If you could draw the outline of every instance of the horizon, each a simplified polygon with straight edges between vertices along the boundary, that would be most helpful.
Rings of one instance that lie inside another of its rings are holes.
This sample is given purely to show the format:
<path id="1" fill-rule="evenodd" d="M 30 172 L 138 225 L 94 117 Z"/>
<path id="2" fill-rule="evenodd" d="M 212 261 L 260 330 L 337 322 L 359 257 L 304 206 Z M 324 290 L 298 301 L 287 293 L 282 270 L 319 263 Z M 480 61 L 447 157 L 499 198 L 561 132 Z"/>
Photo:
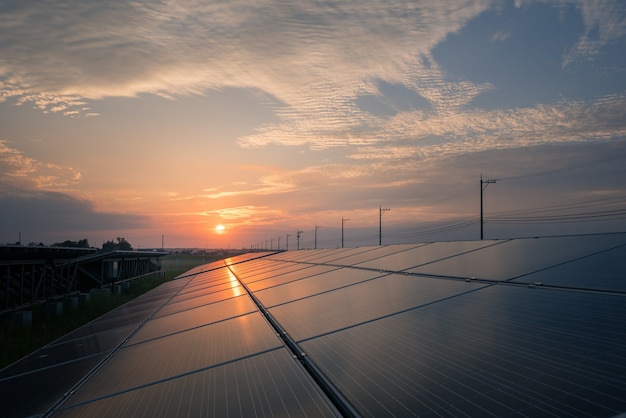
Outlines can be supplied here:
<path id="1" fill-rule="evenodd" d="M 205 3 L 147 2 L 86 3 L 74 0 L 59 3 L 9 2 L 0 16 L 0 117 L 0 242 L 47 243 L 87 239 L 92 247 L 121 236 L 139 248 L 193 248 L 262 248 L 294 245 L 301 230 L 300 248 L 335 248 L 341 245 L 342 222 L 345 246 L 480 239 L 480 186 L 483 190 L 485 239 L 626 231 L 626 12 L 620 0 L 603 2 L 601 7 L 587 0 L 414 2 L 352 1 L 321 3 L 305 1 L 287 6 L 270 1 L 253 5 Z"/>

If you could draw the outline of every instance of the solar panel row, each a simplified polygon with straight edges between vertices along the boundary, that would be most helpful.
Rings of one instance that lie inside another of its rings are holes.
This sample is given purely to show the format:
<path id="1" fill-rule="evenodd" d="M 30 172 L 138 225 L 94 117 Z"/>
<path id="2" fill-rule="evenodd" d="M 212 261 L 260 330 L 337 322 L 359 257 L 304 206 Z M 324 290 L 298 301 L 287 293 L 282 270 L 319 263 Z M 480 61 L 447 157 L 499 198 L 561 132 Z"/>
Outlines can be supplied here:
<path id="1" fill-rule="evenodd" d="M 199 267 L 74 332 L 0 372 L 0 394 L 6 415 L 120 416 L 338 416 L 613 416 L 626 410 L 626 233 L 528 239 L 427 243 L 329 250 L 313 250 L 250 254 Z"/>

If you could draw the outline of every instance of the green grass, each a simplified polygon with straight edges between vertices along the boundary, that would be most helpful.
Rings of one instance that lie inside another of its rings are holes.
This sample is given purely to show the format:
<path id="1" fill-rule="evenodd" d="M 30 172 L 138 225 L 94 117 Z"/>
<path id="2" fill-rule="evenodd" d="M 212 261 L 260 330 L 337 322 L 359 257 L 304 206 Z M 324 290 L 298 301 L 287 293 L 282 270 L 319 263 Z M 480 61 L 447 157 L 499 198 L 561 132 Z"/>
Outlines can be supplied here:
<path id="1" fill-rule="evenodd" d="M 97 297 L 93 297 L 90 301 L 75 308 L 68 301 L 64 302 L 63 314 L 55 315 L 46 313 L 40 303 L 32 305 L 32 327 L 24 327 L 17 325 L 1 325 L 0 330 L 0 369 L 66 334 L 76 328 L 125 303 L 171 279 L 174 275 L 165 273 L 165 275 L 156 275 L 135 280 L 129 290 L 119 295 L 101 295 Z"/>
<path id="2" fill-rule="evenodd" d="M 224 259 L 224 256 L 212 255 L 198 255 L 176 254 L 171 254 L 161 258 L 162 269 L 168 272 L 175 272 L 176 275 L 184 273 L 190 269 L 199 265 L 210 263 Z"/>
<path id="3" fill-rule="evenodd" d="M 63 313 L 59 315 L 50 315 L 45 313 L 40 304 L 32 305 L 32 326 L 28 328 L 10 325 L 0 325 L 0 369 L 1 369 L 86 323 L 154 288 L 199 265 L 219 260 L 225 258 L 216 256 L 176 255 L 169 255 L 162 258 L 162 269 L 166 274 L 145 277 L 133 281 L 128 291 L 118 295 L 93 297 L 89 302 L 73 308 L 69 302 L 64 303 Z"/>

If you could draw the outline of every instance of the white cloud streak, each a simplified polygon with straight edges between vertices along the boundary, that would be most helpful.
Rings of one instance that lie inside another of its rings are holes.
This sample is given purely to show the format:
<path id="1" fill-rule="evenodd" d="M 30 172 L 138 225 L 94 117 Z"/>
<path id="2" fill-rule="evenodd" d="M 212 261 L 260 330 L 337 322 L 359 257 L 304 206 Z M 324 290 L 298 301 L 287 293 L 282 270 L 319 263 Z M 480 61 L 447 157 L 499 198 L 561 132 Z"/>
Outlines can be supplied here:
<path id="1" fill-rule="evenodd" d="M 10 146 L 10 142 L 0 139 L 0 172 L 4 176 L 3 184 L 15 187 L 25 187 L 38 190 L 59 191 L 68 191 L 73 190 L 74 186 L 80 181 L 81 176 L 80 172 L 70 167 L 66 167 L 50 163 L 45 163 L 24 155 L 24 153 Z"/>
<path id="2" fill-rule="evenodd" d="M 261 178 L 256 185 L 214 189 L 202 198 L 230 198 L 242 195 L 275 195 L 306 187 L 307 178 L 341 181 L 346 178 L 373 181 L 375 174 L 464 153 L 574 141 L 607 140 L 626 134 L 626 98 L 622 95 L 604 96 L 593 102 L 567 101 L 528 108 L 489 111 L 471 108 L 472 100 L 496 86 L 450 77 L 431 56 L 432 49 L 452 33 L 460 32 L 467 22 L 500 2 L 487 0 L 421 1 L 256 1 L 213 2 L 164 0 L 156 2 L 121 1 L 89 2 L 76 0 L 28 2 L 14 0 L 3 2 L 0 18 L 0 100 L 33 105 L 45 112 L 61 112 L 68 116 L 97 116 L 98 112 L 86 107 L 86 101 L 118 96 L 131 97 L 147 93 L 173 98 L 228 87 L 251 89 L 271 98 L 279 122 L 260 126 L 254 134 L 238 138 L 243 147 L 260 147 L 268 144 L 307 145 L 314 150 L 350 146 L 349 165 L 317 165 L 300 171 L 275 173 Z M 565 68 L 578 59 L 592 59 L 601 47 L 626 35 L 624 15 L 620 1 L 564 0 L 544 3 L 554 8 L 573 6 L 582 14 L 585 31 L 563 58 Z M 400 111 L 390 117 L 376 116 L 357 107 L 357 98 L 366 95 L 380 96 L 378 84 L 380 80 L 402 86 L 424 98 L 431 108 Z M 0 156 L 4 171 L 15 177 L 33 171 L 40 187 L 65 188 L 79 179 L 71 168 L 52 168 L 28 158 L 1 142 Z M 494 34 L 493 41 L 507 40 L 506 32 Z M 536 2 L 517 0 L 518 8 Z M 394 160 L 392 168 L 382 162 Z"/>

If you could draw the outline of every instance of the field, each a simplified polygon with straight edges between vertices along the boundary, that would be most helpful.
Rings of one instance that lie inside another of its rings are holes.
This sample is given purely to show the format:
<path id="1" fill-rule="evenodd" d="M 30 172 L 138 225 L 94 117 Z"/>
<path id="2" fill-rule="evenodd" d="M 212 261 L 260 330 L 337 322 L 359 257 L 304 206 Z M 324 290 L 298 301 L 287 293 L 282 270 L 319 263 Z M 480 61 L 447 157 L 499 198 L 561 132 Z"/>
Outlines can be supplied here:
<path id="1" fill-rule="evenodd" d="M 71 308 L 69 303 L 65 304 L 63 313 L 57 316 L 45 315 L 40 304 L 36 303 L 32 307 L 33 317 L 32 326 L 28 328 L 6 325 L 0 326 L 0 369 L 18 360 L 28 354 L 59 338 L 74 329 L 96 318 L 113 309 L 199 265 L 221 260 L 225 256 L 174 254 L 161 258 L 161 266 L 164 273 L 138 279 L 133 281 L 129 290 L 121 294 L 94 298 L 88 303 L 76 308 Z"/>
<path id="2" fill-rule="evenodd" d="M 162 258 L 161 261 L 162 269 L 169 273 L 173 273 L 174 277 L 183 273 L 199 265 L 210 263 L 224 259 L 225 255 L 199 255 L 177 254 L 171 254 Z"/>

